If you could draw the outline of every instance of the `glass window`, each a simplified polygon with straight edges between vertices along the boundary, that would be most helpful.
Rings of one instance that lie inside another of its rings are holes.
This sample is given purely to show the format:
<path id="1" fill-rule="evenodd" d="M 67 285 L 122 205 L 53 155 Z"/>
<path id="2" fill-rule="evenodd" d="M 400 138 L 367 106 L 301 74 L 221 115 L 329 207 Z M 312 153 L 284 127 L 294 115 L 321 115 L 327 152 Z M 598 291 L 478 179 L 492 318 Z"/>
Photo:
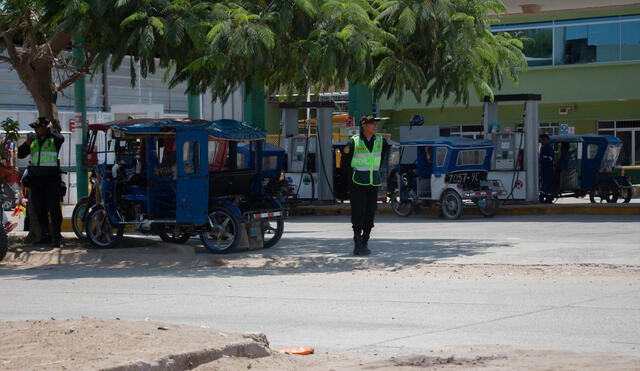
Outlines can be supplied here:
<path id="1" fill-rule="evenodd" d="M 606 24 L 598 24 L 571 26 L 558 28 L 558 35 L 564 34 L 564 38 L 556 37 L 557 46 L 564 53 L 561 61 L 557 61 L 563 64 L 573 64 L 615 61 L 620 59 L 620 23 L 608 23 Z"/>
<path id="2" fill-rule="evenodd" d="M 459 166 L 476 165 L 480 165 L 484 162 L 486 150 L 468 150 L 459 152 L 456 165 Z"/>
<path id="3" fill-rule="evenodd" d="M 616 126 L 616 128 L 620 129 L 623 128 L 640 128 L 640 121 L 636 120 L 629 120 L 627 121 L 617 121 Z"/>
<path id="4" fill-rule="evenodd" d="M 183 165 L 185 174 L 193 174 L 197 172 L 199 164 L 198 165 L 199 155 L 199 147 L 198 142 L 194 141 L 187 141 L 183 143 Z"/>
<path id="5" fill-rule="evenodd" d="M 621 60 L 640 60 L 640 21 L 636 22 L 631 22 L 621 23 Z"/>
<path id="6" fill-rule="evenodd" d="M 633 161 L 634 161 L 633 165 L 640 165 L 640 131 L 634 131 L 634 135 L 635 137 L 634 142 L 635 144 Z"/>
<path id="7" fill-rule="evenodd" d="M 262 170 L 265 171 L 269 171 L 276 170 L 278 167 L 278 156 L 265 156 L 263 157 L 262 166 Z"/>
<path id="8" fill-rule="evenodd" d="M 543 29 L 535 29 L 521 30 L 513 32 L 514 37 L 520 39 L 523 43 L 523 52 L 529 66 L 544 66 L 553 64 L 553 29 L 549 28 L 545 28 Z"/>
<path id="9" fill-rule="evenodd" d="M 436 151 L 436 161 L 437 167 L 443 167 L 445 164 L 446 157 L 448 150 L 446 147 L 438 147 Z"/>
<path id="10" fill-rule="evenodd" d="M 492 26 L 492 32 L 508 32 L 523 41 L 523 50 L 529 66 L 557 65 L 608 62 L 623 60 L 640 60 L 640 15 L 583 19 L 559 21 L 535 24 L 521 24 L 502 26 Z"/>
<path id="11" fill-rule="evenodd" d="M 632 164 L 632 144 L 633 146 L 632 139 L 632 131 L 618 131 L 615 136 L 622 140 L 623 143 L 621 152 L 619 154 L 618 161 L 618 165 L 627 166 Z"/>
<path id="12" fill-rule="evenodd" d="M 245 155 L 241 153 L 237 153 L 236 158 L 236 168 L 237 168 L 241 169 L 245 167 L 244 164 L 245 159 Z"/>
<path id="13" fill-rule="evenodd" d="M 614 128 L 614 121 L 599 121 L 598 124 L 598 128 L 601 129 L 610 128 Z"/>
<path id="14" fill-rule="evenodd" d="M 587 159 L 593 159 L 597 156 L 598 150 L 598 145 L 596 144 L 589 144 L 587 148 Z"/>
<path id="15" fill-rule="evenodd" d="M 208 162 L 209 164 L 213 164 L 217 153 L 218 145 L 218 141 L 213 140 L 209 140 L 208 143 Z"/>
<path id="16" fill-rule="evenodd" d="M 604 168 L 608 169 L 613 167 L 619 157 L 622 146 L 615 146 L 609 145 L 606 150 L 601 163 L 601 167 Z"/>

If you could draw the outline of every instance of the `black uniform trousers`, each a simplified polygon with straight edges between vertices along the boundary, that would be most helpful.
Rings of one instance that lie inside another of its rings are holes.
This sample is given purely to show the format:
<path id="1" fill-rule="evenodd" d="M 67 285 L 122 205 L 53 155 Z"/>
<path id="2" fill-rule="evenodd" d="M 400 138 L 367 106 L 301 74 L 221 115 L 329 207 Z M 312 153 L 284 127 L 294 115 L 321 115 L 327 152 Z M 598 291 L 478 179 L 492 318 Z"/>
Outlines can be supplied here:
<path id="1" fill-rule="evenodd" d="M 354 230 L 371 230 L 374 226 L 374 220 L 375 212 L 377 208 L 378 190 L 378 186 L 363 186 L 352 183 L 350 191 L 351 217 L 352 226 Z"/>
<path id="2" fill-rule="evenodd" d="M 35 213 L 43 232 L 43 236 L 50 234 L 53 240 L 59 239 L 61 230 L 62 216 L 60 201 L 60 183 L 61 179 L 59 175 L 53 176 L 36 176 L 31 179 L 32 183 L 29 201 L 32 205 Z M 51 219 L 51 226 L 49 222 L 49 216 Z"/>

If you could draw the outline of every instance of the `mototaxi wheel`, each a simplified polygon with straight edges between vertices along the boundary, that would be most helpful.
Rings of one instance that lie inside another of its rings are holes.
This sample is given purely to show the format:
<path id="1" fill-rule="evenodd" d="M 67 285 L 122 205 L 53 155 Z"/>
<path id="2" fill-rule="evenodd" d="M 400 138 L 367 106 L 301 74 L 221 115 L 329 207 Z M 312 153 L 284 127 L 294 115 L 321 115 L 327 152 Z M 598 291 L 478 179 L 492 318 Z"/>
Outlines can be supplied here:
<path id="1" fill-rule="evenodd" d="M 84 239 L 87 237 L 86 232 L 86 218 L 87 218 L 90 206 L 89 198 L 83 198 L 75 205 L 72 214 L 71 222 L 72 224 L 72 228 L 76 236 L 80 239 Z"/>
<path id="2" fill-rule="evenodd" d="M 401 201 L 400 192 L 401 191 L 397 190 L 392 193 L 390 199 L 391 207 L 395 214 L 402 217 L 407 217 L 411 215 L 414 209 L 412 201 Z"/>
<path id="3" fill-rule="evenodd" d="M 619 199 L 622 200 L 623 203 L 629 203 L 633 195 L 633 188 L 629 187 L 625 187 L 627 188 L 622 188 L 619 193 Z"/>
<path id="4" fill-rule="evenodd" d="M 210 209 L 207 223 L 203 231 L 200 232 L 200 238 L 205 247 L 214 253 L 222 253 L 227 252 L 236 247 L 240 239 L 240 224 L 235 215 L 226 208 L 218 207 Z"/>
<path id="5" fill-rule="evenodd" d="M 441 199 L 441 210 L 444 217 L 451 220 L 458 219 L 463 215 L 463 209 L 464 205 L 461 196 L 455 191 L 450 189 L 445 191 Z"/>
<path id="6" fill-rule="evenodd" d="M 183 244 L 187 242 L 191 238 L 191 234 L 184 231 L 174 225 L 164 225 L 158 234 L 162 241 L 168 243 Z"/>
<path id="7" fill-rule="evenodd" d="M 263 239 L 263 248 L 270 248 L 276 244 L 281 238 L 283 234 L 284 228 L 284 217 L 281 217 L 275 220 L 265 220 L 261 221 L 261 228 Z"/>
<path id="8" fill-rule="evenodd" d="M 8 251 L 8 240 L 7 233 L 4 227 L 4 225 L 0 225 L 0 261 L 2 261 L 6 255 Z"/>
<path id="9" fill-rule="evenodd" d="M 499 201 L 497 197 L 487 197 L 480 199 L 476 200 L 476 204 L 481 215 L 485 217 L 491 217 L 495 216 L 499 207 Z"/>
<path id="10" fill-rule="evenodd" d="M 92 209 L 86 219 L 86 233 L 87 237 L 93 245 L 99 248 L 110 248 L 115 246 L 122 240 L 124 229 L 124 225 L 113 225 L 110 220 L 106 211 L 103 206 L 98 205 Z"/>
<path id="11" fill-rule="evenodd" d="M 596 183 L 592 188 L 589 194 L 589 196 L 591 203 L 604 203 L 602 202 L 611 203 L 616 203 L 619 196 L 617 191 L 611 184 L 607 183 Z"/>

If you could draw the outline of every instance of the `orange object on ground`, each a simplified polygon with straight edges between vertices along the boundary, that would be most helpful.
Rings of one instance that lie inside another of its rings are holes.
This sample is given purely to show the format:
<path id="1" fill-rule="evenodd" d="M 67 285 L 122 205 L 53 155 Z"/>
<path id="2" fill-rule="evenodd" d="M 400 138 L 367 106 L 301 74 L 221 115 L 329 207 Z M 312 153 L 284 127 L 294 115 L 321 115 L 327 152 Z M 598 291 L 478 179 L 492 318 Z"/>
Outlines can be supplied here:
<path id="1" fill-rule="evenodd" d="M 280 350 L 279 352 L 282 353 L 286 354 L 307 355 L 312 354 L 314 353 L 314 349 L 309 347 L 295 347 L 293 348 L 289 348 Z"/>

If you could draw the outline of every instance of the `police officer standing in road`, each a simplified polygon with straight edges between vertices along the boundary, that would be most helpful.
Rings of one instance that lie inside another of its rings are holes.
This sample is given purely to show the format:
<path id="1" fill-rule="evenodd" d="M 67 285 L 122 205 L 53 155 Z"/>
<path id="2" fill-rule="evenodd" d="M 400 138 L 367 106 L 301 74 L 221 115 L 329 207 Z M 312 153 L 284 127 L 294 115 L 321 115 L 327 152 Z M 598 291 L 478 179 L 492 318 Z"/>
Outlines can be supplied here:
<path id="1" fill-rule="evenodd" d="M 389 144 L 377 131 L 377 119 L 371 115 L 361 117 L 360 124 L 360 133 L 351 137 L 344 149 L 343 164 L 342 168 L 350 170 L 350 191 L 351 219 L 354 236 L 354 255 L 359 256 L 369 255 L 371 252 L 368 246 L 371 231 L 374 226 L 374 214 L 377 207 L 378 193 L 378 187 L 382 182 L 382 177 L 379 170 L 381 165 L 386 157 L 389 149 Z"/>
<path id="2" fill-rule="evenodd" d="M 27 139 L 18 149 L 18 157 L 22 159 L 31 156 L 26 185 L 31 190 L 29 201 L 32 206 L 42 230 L 42 239 L 37 243 L 50 243 L 55 247 L 60 247 L 62 215 L 60 201 L 61 175 L 58 154 L 62 145 L 64 138 L 47 117 L 41 117 L 29 126 L 35 129 L 35 135 L 30 134 Z M 49 226 L 49 217 L 52 221 Z"/>

